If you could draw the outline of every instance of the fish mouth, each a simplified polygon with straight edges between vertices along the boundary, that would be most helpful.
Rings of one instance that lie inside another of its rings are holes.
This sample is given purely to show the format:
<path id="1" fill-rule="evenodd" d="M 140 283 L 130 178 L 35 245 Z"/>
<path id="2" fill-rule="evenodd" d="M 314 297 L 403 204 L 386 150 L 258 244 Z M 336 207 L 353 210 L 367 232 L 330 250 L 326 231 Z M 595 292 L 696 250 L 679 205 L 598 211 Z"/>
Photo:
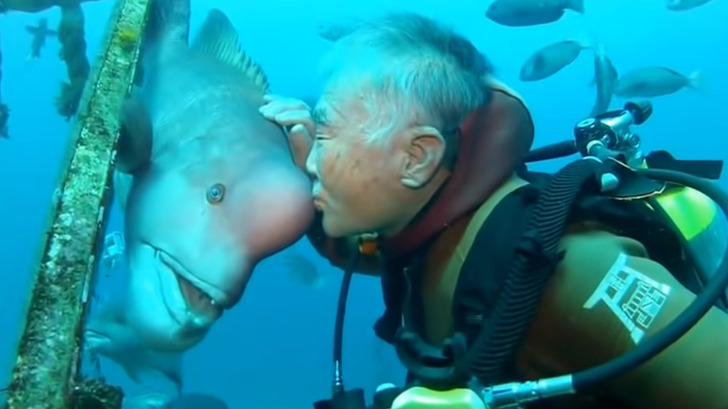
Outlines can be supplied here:
<path id="1" fill-rule="evenodd" d="M 178 260 L 169 254 L 159 249 L 154 248 L 154 255 L 155 259 L 170 272 L 174 275 L 177 281 L 180 292 L 189 310 L 208 316 L 219 316 L 226 307 L 227 303 L 227 297 L 222 291 L 192 275 Z"/>
<path id="2" fill-rule="evenodd" d="M 111 341 L 110 337 L 106 334 L 102 332 L 92 329 L 84 329 L 82 337 L 83 348 L 89 351 L 93 352 L 97 350 L 102 344 L 107 343 Z"/>

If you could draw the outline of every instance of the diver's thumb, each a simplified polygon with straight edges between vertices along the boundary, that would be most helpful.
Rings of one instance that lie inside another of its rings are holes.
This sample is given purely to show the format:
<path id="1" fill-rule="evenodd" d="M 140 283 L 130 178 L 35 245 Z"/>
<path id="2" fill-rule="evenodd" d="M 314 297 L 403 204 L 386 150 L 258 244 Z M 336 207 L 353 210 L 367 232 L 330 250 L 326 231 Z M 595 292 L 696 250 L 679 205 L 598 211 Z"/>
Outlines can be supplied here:
<path id="1" fill-rule="evenodd" d="M 313 139 L 307 128 L 302 124 L 297 124 L 290 127 L 286 127 L 290 149 L 295 163 L 299 168 L 305 170 L 306 161 L 313 144 Z"/>

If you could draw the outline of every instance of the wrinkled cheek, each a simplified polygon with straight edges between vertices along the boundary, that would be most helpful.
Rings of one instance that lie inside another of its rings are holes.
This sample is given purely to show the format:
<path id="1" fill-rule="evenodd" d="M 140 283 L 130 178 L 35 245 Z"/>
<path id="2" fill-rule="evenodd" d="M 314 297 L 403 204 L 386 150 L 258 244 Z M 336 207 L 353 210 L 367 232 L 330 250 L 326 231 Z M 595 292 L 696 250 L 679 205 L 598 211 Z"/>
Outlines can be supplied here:
<path id="1" fill-rule="evenodd" d="M 342 175 L 336 171 L 340 169 L 339 162 L 342 154 L 338 151 L 319 149 L 316 160 L 319 172 L 319 177 L 320 181 L 325 188 L 336 188 L 339 184 Z"/>

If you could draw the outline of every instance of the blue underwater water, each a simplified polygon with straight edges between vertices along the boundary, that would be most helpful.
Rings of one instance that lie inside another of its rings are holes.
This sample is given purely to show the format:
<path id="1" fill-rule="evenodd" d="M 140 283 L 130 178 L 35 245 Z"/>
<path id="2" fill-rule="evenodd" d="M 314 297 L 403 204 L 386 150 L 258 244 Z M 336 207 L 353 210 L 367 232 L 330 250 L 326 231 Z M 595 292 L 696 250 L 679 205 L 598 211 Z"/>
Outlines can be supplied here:
<path id="1" fill-rule="evenodd" d="M 728 130 L 723 122 L 728 114 L 728 32 L 724 27 L 728 12 L 728 1 L 714 0 L 694 9 L 678 12 L 667 10 L 663 0 L 587 0 L 584 16 L 569 12 L 557 23 L 528 27 L 506 27 L 484 18 L 488 1 L 378 0 L 343 2 L 331 0 L 281 0 L 255 1 L 193 0 L 192 27 L 195 31 L 211 8 L 223 9 L 239 31 L 243 47 L 263 67 L 276 94 L 315 99 L 321 87 L 316 69 L 317 61 L 332 44 L 317 35 L 317 26 L 393 10 L 413 10 L 452 25 L 484 52 L 494 64 L 498 78 L 521 94 L 530 108 L 536 125 L 536 147 L 572 137 L 573 125 L 588 114 L 594 101 L 594 89 L 588 85 L 593 75 L 593 60 L 585 55 L 549 79 L 535 82 L 519 82 L 518 75 L 522 62 L 538 48 L 563 39 L 599 39 L 619 72 L 648 65 L 666 66 L 686 74 L 699 71 L 703 81 L 699 89 L 688 89 L 653 99 L 654 113 L 648 122 L 638 128 L 645 150 L 666 149 L 681 159 L 728 159 Z M 231 409 L 248 408 L 291 409 L 310 407 L 312 401 L 328 397 L 331 388 L 333 324 L 341 273 L 319 257 L 304 239 L 293 248 L 313 261 L 324 280 L 322 286 L 308 286 L 292 278 L 279 261 L 286 251 L 260 263 L 242 301 L 217 324 L 203 343 L 185 354 L 183 375 L 185 391 L 207 393 L 223 399 Z M 1 101 L 10 107 L 9 139 L 0 139 L 0 342 L 0 387 L 8 383 L 27 304 L 37 254 L 72 125 L 54 111 L 53 99 L 66 75 L 65 67 L 58 57 L 59 41 L 49 37 L 39 59 L 27 60 L 31 39 L 25 28 L 45 16 L 53 29 L 61 15 L 57 7 L 37 13 L 9 12 L 0 15 L 0 46 L 2 50 Z M 381 382 L 402 382 L 405 373 L 392 350 L 375 336 L 371 328 L 383 309 L 379 282 L 375 278 L 358 276 L 353 279 L 344 338 L 345 380 L 347 387 L 361 387 L 370 392 Z M 83 3 L 88 58 L 94 64 L 114 1 L 102 0 Z M 122 261 L 113 268 L 102 267 L 99 293 L 111 293 L 125 279 Z M 145 393 L 112 364 L 105 363 L 102 368 L 107 379 L 133 393 Z M 108 222 L 108 232 L 123 230 L 123 219 L 115 204 Z M 536 166 L 540 169 L 555 170 L 564 160 Z M 615 98 L 611 107 L 620 108 L 626 100 Z M 727 187 L 725 175 L 719 184 Z"/>

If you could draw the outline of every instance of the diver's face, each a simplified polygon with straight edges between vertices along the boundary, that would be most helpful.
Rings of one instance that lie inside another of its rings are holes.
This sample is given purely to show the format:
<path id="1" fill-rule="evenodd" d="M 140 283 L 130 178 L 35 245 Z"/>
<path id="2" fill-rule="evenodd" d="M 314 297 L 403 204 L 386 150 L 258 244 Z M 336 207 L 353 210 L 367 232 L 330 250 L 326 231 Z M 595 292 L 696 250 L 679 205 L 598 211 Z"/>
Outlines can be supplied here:
<path id="1" fill-rule="evenodd" d="M 366 107 L 366 88 L 356 89 L 332 85 L 325 90 L 314 111 L 314 118 L 317 123 L 317 134 L 306 164 L 307 171 L 314 177 L 313 193 L 316 207 L 323 213 L 323 228 L 330 237 L 338 237 L 369 232 L 384 233 L 391 226 L 397 224 L 402 204 L 398 203 L 396 191 L 401 188 L 399 159 L 401 155 L 395 144 L 388 141 L 370 143 L 365 139 L 378 129 L 371 129 L 370 124 L 379 124 L 377 113 Z"/>

